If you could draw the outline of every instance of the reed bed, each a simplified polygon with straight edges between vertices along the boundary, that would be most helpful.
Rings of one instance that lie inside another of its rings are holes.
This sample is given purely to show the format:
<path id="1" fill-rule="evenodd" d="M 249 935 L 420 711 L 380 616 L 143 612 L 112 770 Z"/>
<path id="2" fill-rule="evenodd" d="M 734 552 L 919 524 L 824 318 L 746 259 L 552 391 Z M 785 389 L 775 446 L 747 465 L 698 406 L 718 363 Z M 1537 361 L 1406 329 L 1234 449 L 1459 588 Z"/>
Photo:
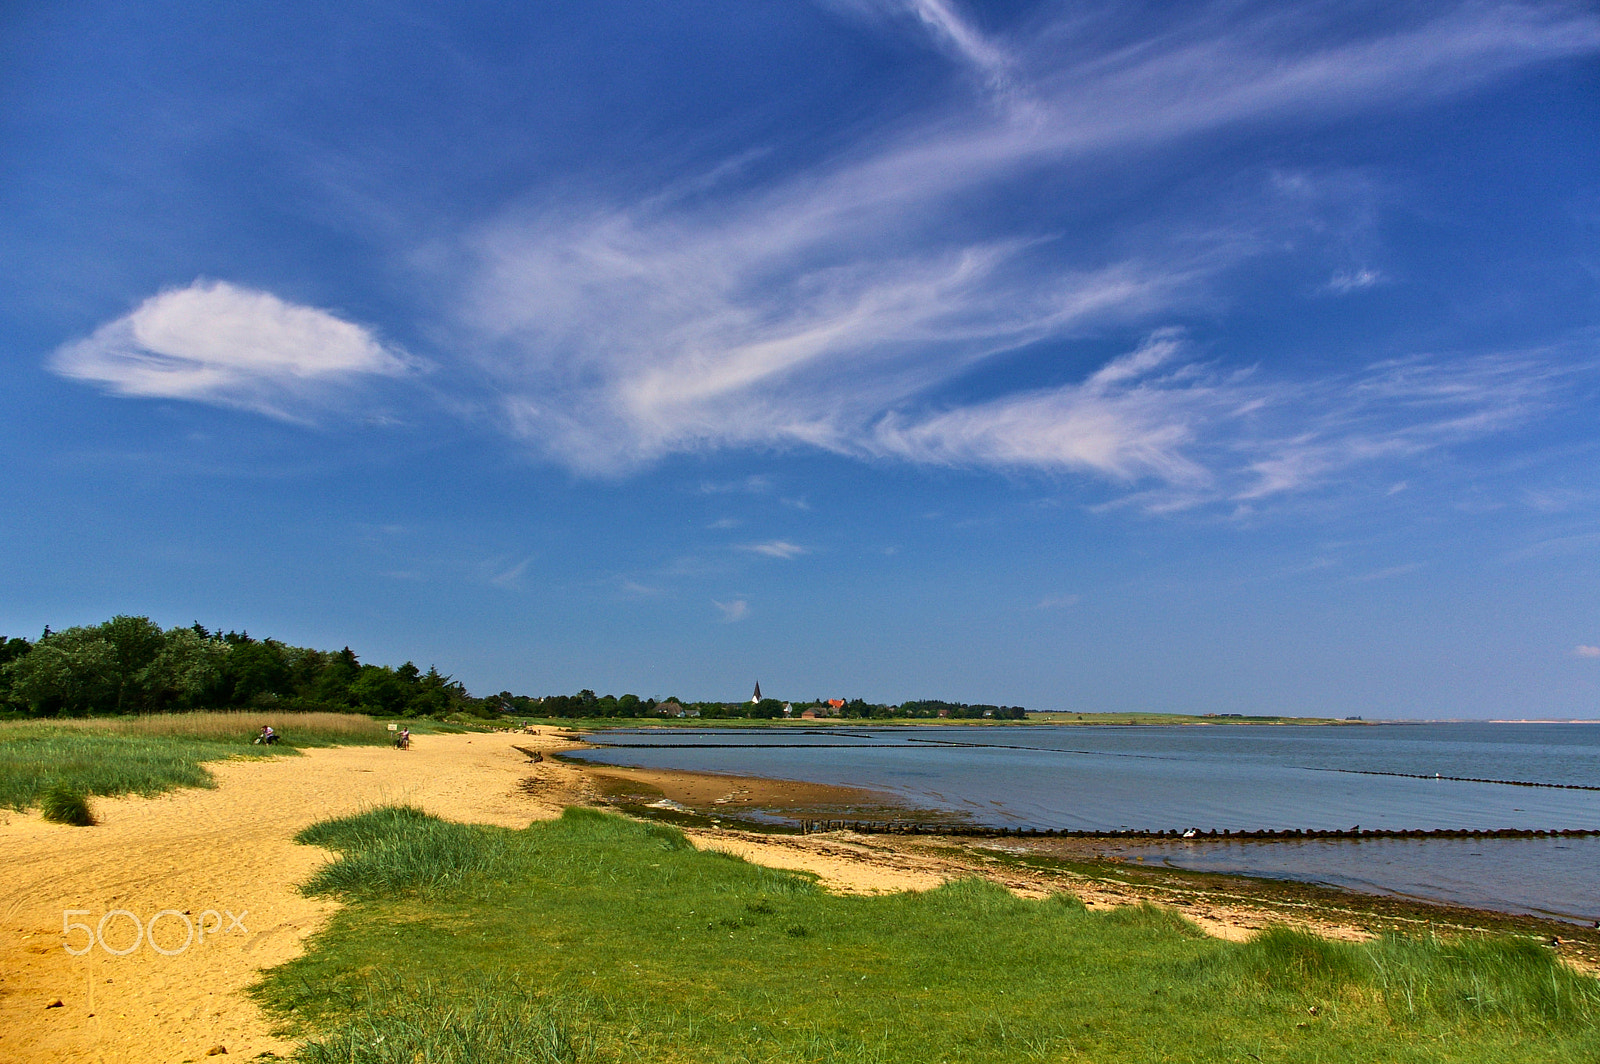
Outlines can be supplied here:
<path id="1" fill-rule="evenodd" d="M 357 714 L 241 711 L 178 713 L 119 718 L 75 718 L 0 722 L 0 805 L 22 811 L 34 806 L 52 790 L 86 797 L 125 794 L 153 795 L 177 787 L 213 787 L 213 782 L 203 763 L 235 757 L 295 756 L 299 747 L 387 743 L 390 739 L 383 723 Z M 262 725 L 270 724 L 283 738 L 271 747 L 252 744 Z"/>
<path id="2" fill-rule="evenodd" d="M 199 711 L 119 717 L 59 718 L 55 719 L 0 722 L 0 742 L 8 731 L 26 732 L 33 729 L 90 732 L 157 737 L 179 737 L 229 742 L 251 742 L 263 725 L 269 725 L 296 745 L 304 745 L 305 740 L 378 739 L 383 737 L 387 727 L 368 715 L 351 713 L 262 710 L 230 710 L 226 711 Z"/>

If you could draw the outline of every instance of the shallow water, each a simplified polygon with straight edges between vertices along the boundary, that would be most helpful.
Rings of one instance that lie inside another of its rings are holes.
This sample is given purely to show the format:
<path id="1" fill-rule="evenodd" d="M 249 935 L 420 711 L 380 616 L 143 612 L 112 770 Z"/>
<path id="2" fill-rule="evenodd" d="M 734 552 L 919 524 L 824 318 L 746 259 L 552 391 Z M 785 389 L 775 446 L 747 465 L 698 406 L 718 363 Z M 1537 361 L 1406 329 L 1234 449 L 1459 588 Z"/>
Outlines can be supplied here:
<path id="1" fill-rule="evenodd" d="M 1445 902 L 1476 908 L 1535 915 L 1589 924 L 1600 916 L 1600 838 L 1525 839 L 1400 839 L 1248 841 L 1158 844 L 1124 851 L 1124 855 L 1148 865 L 1164 864 L 1182 869 L 1283 878 L 1398 897 Z"/>
<path id="2" fill-rule="evenodd" d="M 1471 723 L 1367 726 L 975 727 L 636 730 L 601 733 L 587 758 L 597 762 L 755 775 L 871 788 L 896 794 L 912 805 L 963 813 L 979 824 L 1089 830 L 1254 829 L 1385 829 L 1600 828 L 1600 725 Z M 1589 920 L 1600 918 L 1600 839 L 1517 840 L 1505 839 L 1173 844 L 1139 851 L 1182 867 L 1275 876 L 1497 909 Z"/>

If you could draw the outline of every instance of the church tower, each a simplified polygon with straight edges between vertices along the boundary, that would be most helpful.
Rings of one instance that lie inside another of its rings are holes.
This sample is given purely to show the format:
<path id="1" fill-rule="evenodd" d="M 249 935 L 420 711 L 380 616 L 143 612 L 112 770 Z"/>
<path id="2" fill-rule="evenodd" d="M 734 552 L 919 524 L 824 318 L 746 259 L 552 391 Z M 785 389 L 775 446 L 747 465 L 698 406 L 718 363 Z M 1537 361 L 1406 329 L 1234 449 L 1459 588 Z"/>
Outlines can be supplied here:
<path id="1" fill-rule="evenodd" d="M 762 699 L 761 690 L 758 681 L 755 686 L 753 695 L 751 699 L 751 704 L 759 703 Z"/>

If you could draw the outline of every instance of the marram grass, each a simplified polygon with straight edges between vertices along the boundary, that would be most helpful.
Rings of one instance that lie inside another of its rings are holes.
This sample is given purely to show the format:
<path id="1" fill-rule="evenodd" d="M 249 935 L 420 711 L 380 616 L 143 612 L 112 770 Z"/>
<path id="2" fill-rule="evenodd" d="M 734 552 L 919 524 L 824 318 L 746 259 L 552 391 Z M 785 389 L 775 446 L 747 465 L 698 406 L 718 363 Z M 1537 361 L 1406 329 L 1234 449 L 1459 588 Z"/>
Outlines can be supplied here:
<path id="1" fill-rule="evenodd" d="M 1092 913 L 1070 895 L 1025 901 L 982 879 L 961 880 L 931 891 L 871 897 L 829 895 L 808 878 L 693 849 L 676 830 L 582 809 L 522 831 L 447 823 L 409 809 L 381 809 L 308 828 L 301 838 L 339 854 L 307 888 L 340 895 L 346 904 L 301 958 L 270 972 L 257 993 L 305 1042 L 303 1061 L 478 1061 L 888 1062 L 1145 1061 L 1249 1062 L 1594 1061 L 1600 1058 L 1600 983 L 1572 972 L 1534 943 L 1504 937 L 1456 942 L 1388 938 L 1362 944 L 1331 942 L 1297 930 L 1272 929 L 1241 945 L 1207 938 L 1172 911 L 1148 905 Z"/>
<path id="2" fill-rule="evenodd" d="M 90 826 L 96 823 L 85 795 L 64 784 L 55 784 L 41 796 L 40 807 L 43 818 L 53 822 L 75 826 Z"/>

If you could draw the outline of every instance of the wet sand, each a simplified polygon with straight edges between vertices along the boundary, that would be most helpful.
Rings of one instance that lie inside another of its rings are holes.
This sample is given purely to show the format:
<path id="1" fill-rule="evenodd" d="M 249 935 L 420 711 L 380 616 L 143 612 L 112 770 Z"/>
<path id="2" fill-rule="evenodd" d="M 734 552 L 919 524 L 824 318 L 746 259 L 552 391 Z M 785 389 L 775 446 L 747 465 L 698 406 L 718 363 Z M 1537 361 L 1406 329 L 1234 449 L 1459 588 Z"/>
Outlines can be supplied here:
<path id="1" fill-rule="evenodd" d="M 579 764 L 607 802 L 616 806 L 691 813 L 708 820 L 721 818 L 790 824 L 805 816 L 861 820 L 903 818 L 911 814 L 893 795 L 870 790 L 799 781 L 674 770 Z M 949 814 L 931 813 L 926 815 L 949 821 Z"/>

